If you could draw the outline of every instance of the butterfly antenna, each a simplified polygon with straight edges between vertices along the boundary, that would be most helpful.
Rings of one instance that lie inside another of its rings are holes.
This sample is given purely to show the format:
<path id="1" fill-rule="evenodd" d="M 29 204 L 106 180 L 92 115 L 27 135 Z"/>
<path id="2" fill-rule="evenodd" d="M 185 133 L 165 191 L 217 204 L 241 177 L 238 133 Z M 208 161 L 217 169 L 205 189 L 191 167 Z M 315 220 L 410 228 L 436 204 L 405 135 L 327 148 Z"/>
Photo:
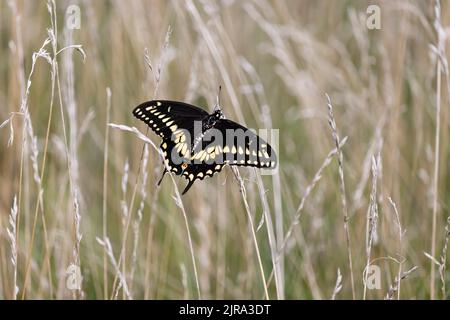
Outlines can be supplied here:
<path id="1" fill-rule="evenodd" d="M 216 100 L 216 104 L 214 110 L 214 111 L 219 110 L 221 109 L 220 104 L 220 99 L 221 89 L 221 85 L 219 85 L 219 88 Z"/>

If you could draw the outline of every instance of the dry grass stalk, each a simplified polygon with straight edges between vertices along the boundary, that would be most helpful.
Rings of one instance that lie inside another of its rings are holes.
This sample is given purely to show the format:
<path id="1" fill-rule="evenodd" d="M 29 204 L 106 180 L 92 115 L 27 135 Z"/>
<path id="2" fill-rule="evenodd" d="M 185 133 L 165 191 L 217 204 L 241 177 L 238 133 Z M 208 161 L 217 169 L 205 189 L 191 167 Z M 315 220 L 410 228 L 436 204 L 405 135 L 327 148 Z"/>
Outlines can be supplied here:
<path id="1" fill-rule="evenodd" d="M 9 238 L 11 250 L 11 263 L 13 270 L 13 300 L 16 300 L 19 290 L 17 282 L 17 241 L 16 243 L 17 235 L 17 215 L 18 211 L 17 204 L 17 198 L 15 195 L 13 202 L 9 219 L 9 224 L 11 225 L 7 229 L 7 233 Z"/>
<path id="2" fill-rule="evenodd" d="M 350 278 L 352 291 L 352 296 L 354 300 L 356 298 L 353 271 L 353 266 L 351 244 L 349 228 L 348 221 L 349 219 L 347 205 L 345 185 L 343 165 L 343 154 L 340 145 L 340 140 L 336 124 L 333 113 L 333 108 L 330 98 L 327 93 L 329 119 L 329 123 L 332 130 L 332 134 L 337 150 L 337 154 L 339 169 L 340 189 L 342 209 L 343 210 L 344 226 L 346 237 L 346 242 L 348 258 L 350 274 Z"/>
<path id="3" fill-rule="evenodd" d="M 190 232 L 188 218 L 177 186 L 172 173 L 168 174 L 170 176 L 174 186 L 175 192 L 175 197 L 174 197 L 176 205 L 182 210 L 183 216 L 187 232 L 189 245 L 192 261 L 194 272 L 195 279 L 197 288 L 198 298 L 201 299 L 200 286 L 199 287 L 198 275 L 194 253 L 191 234 Z M 161 151 L 147 136 L 143 134 L 136 128 L 123 125 L 119 125 L 110 123 L 109 125 L 112 127 L 120 130 L 134 133 L 138 138 L 145 142 L 149 144 L 156 150 L 163 161 L 164 157 Z"/>
<path id="4" fill-rule="evenodd" d="M 337 273 L 337 277 L 336 282 L 332 295 L 331 300 L 335 300 L 338 293 L 341 291 L 342 287 L 342 276 L 339 268 L 338 267 Z"/>
<path id="5" fill-rule="evenodd" d="M 149 150 L 148 146 L 146 143 L 144 149 L 143 163 L 142 168 L 143 166 L 143 172 L 141 185 L 140 192 L 141 200 L 137 212 L 137 216 L 133 224 L 133 239 L 132 260 L 132 264 L 130 274 L 131 290 L 133 287 L 134 281 L 133 281 L 137 263 L 138 253 L 139 238 L 140 226 L 142 220 L 145 203 L 145 199 L 147 194 L 146 190 L 147 188 L 148 173 L 147 166 L 148 168 Z"/>
<path id="6" fill-rule="evenodd" d="M 442 64 L 444 61 L 444 70 L 447 70 L 446 66 L 445 49 L 445 34 L 441 22 L 441 10 L 440 1 L 436 0 L 435 3 L 434 10 L 435 16 L 434 25 L 437 35 L 437 45 L 435 48 L 438 57 L 437 61 L 436 70 L 437 83 L 436 92 L 436 122 L 435 135 L 434 158 L 433 190 L 432 230 L 431 239 L 431 256 L 435 257 L 436 249 L 436 234 L 438 210 L 438 187 L 439 169 L 440 147 L 440 138 L 441 108 L 441 74 L 443 70 Z M 435 300 L 435 264 L 431 261 L 430 266 L 431 270 L 430 275 L 430 298 Z"/>
<path id="7" fill-rule="evenodd" d="M 103 239 L 107 238 L 108 230 L 107 215 L 108 193 L 108 168 L 109 146 L 109 128 L 111 104 L 111 98 L 112 94 L 111 89 L 107 86 L 106 91 L 107 100 L 106 109 L 105 135 L 104 150 L 103 177 L 103 195 L 102 218 L 102 231 Z M 103 259 L 103 298 L 106 299 L 108 298 L 108 271 L 107 254 L 104 250 Z"/>
<path id="8" fill-rule="evenodd" d="M 391 198 L 392 197 L 388 197 L 389 202 L 393 209 L 395 216 L 395 221 L 398 228 L 399 240 L 398 246 L 399 244 L 398 254 L 401 260 L 399 262 L 399 266 L 397 275 L 398 283 L 396 286 L 397 288 L 397 300 L 400 300 L 402 272 L 402 267 L 404 262 L 403 253 L 403 238 L 406 231 L 403 231 L 400 220 L 400 216 L 398 212 L 396 204 Z"/>
<path id="9" fill-rule="evenodd" d="M 367 213 L 366 236 L 366 261 L 365 270 L 367 270 L 370 265 L 371 257 L 371 252 L 373 243 L 376 242 L 377 237 L 378 209 L 377 197 L 378 181 L 380 162 L 380 153 L 378 156 L 372 158 L 372 188 L 370 196 L 370 201 L 369 208 Z M 366 299 L 367 287 L 368 272 L 364 272 L 365 277 L 364 282 L 364 290 L 363 299 Z"/>
<path id="10" fill-rule="evenodd" d="M 254 243 L 260 271 L 264 289 L 265 299 L 270 301 L 265 273 L 264 274 L 264 269 L 262 263 L 259 246 L 256 237 L 255 229 L 252 216 L 250 210 L 250 208 L 248 204 L 245 186 L 243 180 L 240 175 L 239 170 L 235 167 L 231 167 L 234 174 L 239 184 L 239 189 L 243 199 L 245 208 L 247 213 L 247 217 L 249 221 L 252 237 Z"/>
<path id="11" fill-rule="evenodd" d="M 32 256 L 32 251 L 39 211 L 41 211 L 45 245 L 44 266 L 43 270 L 48 269 L 48 275 L 50 294 L 50 298 L 52 295 L 52 274 L 50 262 L 50 256 L 47 230 L 43 208 L 43 197 L 42 180 L 44 176 L 46 165 L 46 160 L 52 115 L 55 85 L 58 85 L 60 104 L 62 110 L 61 94 L 58 71 L 57 60 L 58 55 L 68 49 L 75 48 L 85 56 L 84 52 L 79 45 L 67 47 L 57 50 L 57 41 L 56 6 L 54 1 L 49 1 L 47 5 L 51 20 L 51 27 L 48 31 L 48 37 L 39 51 L 33 54 L 33 61 L 26 88 L 25 97 L 22 101 L 21 110 L 25 115 L 25 126 L 29 135 L 33 137 L 31 121 L 28 110 L 28 98 L 31 85 L 31 79 L 37 59 L 44 58 L 51 66 L 52 93 L 44 147 L 42 163 L 40 173 L 38 170 L 38 156 L 36 144 L 36 138 L 31 138 L 33 150 L 31 160 L 33 164 L 34 174 L 34 178 L 39 187 L 36 203 L 30 243 L 25 269 L 24 284 L 22 298 L 25 298 L 28 283 L 28 279 Z M 74 208 L 75 212 L 74 216 L 75 232 L 74 236 L 75 240 L 74 254 L 79 251 L 79 241 L 82 239 L 79 231 L 79 215 L 77 198 L 74 201 Z M 51 56 L 44 48 L 49 44 L 51 44 L 53 54 Z M 73 194 L 77 194 L 77 190 L 72 188 Z M 66 143 L 67 150 L 67 139 L 65 139 Z M 69 177 L 71 175 L 69 168 Z"/>
<path id="12" fill-rule="evenodd" d="M 140 158 L 137 175 L 136 182 L 134 186 L 132 195 L 129 207 L 129 212 L 127 220 L 124 234 L 122 242 L 121 251 L 119 258 L 118 265 L 122 267 L 122 272 L 126 275 L 126 264 L 125 260 L 126 256 L 126 245 L 132 217 L 132 212 L 133 214 L 135 200 L 138 188 L 138 183 L 142 173 L 142 164 L 144 153 L 144 145 L 143 145 Z M 152 73 L 154 73 L 155 81 L 155 87 L 154 91 L 153 98 L 156 98 L 158 91 L 159 85 L 161 78 L 161 74 L 164 67 L 164 59 L 167 52 L 166 52 L 170 42 L 171 30 L 170 24 L 169 26 L 166 35 L 164 44 L 157 71 L 156 72 L 153 70 L 151 62 L 147 50 L 145 52 L 145 58 L 146 62 Z M 115 288 L 117 281 L 117 276 L 116 276 L 113 283 L 113 288 Z M 145 132 L 148 133 L 149 129 L 148 127 Z"/>
<path id="13" fill-rule="evenodd" d="M 402 273 L 401 274 L 401 275 L 395 277 L 395 279 L 394 284 L 390 286 L 389 290 L 385 298 L 385 299 L 390 300 L 392 300 L 396 292 L 398 293 L 400 289 L 400 284 L 401 280 L 403 280 L 409 277 L 411 273 L 412 273 L 419 268 L 416 266 L 415 266 L 410 269 Z"/>
<path id="14" fill-rule="evenodd" d="M 43 173 L 44 175 L 46 148 L 45 149 L 42 164 L 42 169 L 39 174 L 38 158 L 39 154 L 37 144 L 37 137 L 34 135 L 33 128 L 28 106 L 28 99 L 30 92 L 31 84 L 31 80 L 37 60 L 38 58 L 42 58 L 51 65 L 53 65 L 53 61 L 49 54 L 44 48 L 52 41 L 50 30 L 49 32 L 49 36 L 43 43 L 39 51 L 33 53 L 32 58 L 32 64 L 25 92 L 25 95 L 22 100 L 20 110 L 24 115 L 23 140 L 24 145 L 26 142 L 26 132 L 31 142 L 31 150 L 30 155 L 33 171 L 33 177 L 38 187 L 38 194 L 36 198 L 35 211 L 30 242 L 29 249 L 25 264 L 25 271 L 22 295 L 22 299 L 25 297 L 28 283 L 29 271 L 31 264 L 33 245 L 35 235 L 39 209 L 42 209 L 42 195 L 43 191 L 42 186 Z M 46 228 L 44 228 L 44 234 L 46 240 L 47 236 Z M 52 80 L 54 78 L 53 67 L 52 68 Z M 51 108 L 53 105 L 53 99 L 52 97 Z M 49 132 L 47 129 L 47 137 Z M 23 165 L 23 161 L 21 161 L 21 165 Z M 49 118 L 49 124 L 51 119 Z"/>
<path id="15" fill-rule="evenodd" d="M 264 188 L 261 176 L 254 169 L 254 174 L 256 177 L 258 188 L 259 193 L 263 206 L 263 217 L 265 223 L 268 236 L 269 244 L 271 252 L 272 264 L 275 278 L 275 282 L 277 295 L 278 300 L 284 299 L 284 290 L 283 271 L 282 256 L 283 252 L 278 250 L 278 247 L 281 247 L 281 240 L 283 240 L 283 236 L 281 232 L 277 234 L 282 238 L 280 239 L 276 238 L 270 210 L 267 198 L 266 191 Z"/>
<path id="16" fill-rule="evenodd" d="M 109 238 L 102 239 L 98 238 L 97 237 L 97 242 L 103 247 L 107 254 L 110 259 L 110 261 L 113 266 L 120 281 L 120 286 L 118 287 L 122 286 L 123 290 L 124 291 L 127 298 L 127 299 L 131 300 L 132 298 L 128 288 L 125 275 L 123 274 L 122 273 L 115 258 Z M 117 298 L 118 291 L 119 289 L 117 289 L 115 293 L 115 298 Z"/>
<path id="17" fill-rule="evenodd" d="M 442 299 L 447 299 L 446 284 L 446 273 L 447 257 L 448 245 L 450 237 L 450 215 L 447 219 L 447 223 L 445 227 L 444 243 L 441 254 L 440 259 L 440 263 L 439 270 L 441 281 L 441 285 Z"/>
<path id="18" fill-rule="evenodd" d="M 323 171 L 326 169 L 331 162 L 333 157 L 338 153 L 338 149 L 335 148 L 329 152 L 327 156 L 318 170 L 315 174 L 310 184 L 306 188 L 301 200 L 292 220 L 291 224 L 288 229 L 282 242 L 281 246 L 280 251 L 284 250 L 286 246 L 288 241 L 291 236 L 295 226 L 299 224 L 301 216 L 306 200 L 307 199 L 318 182 L 321 180 Z M 345 138 L 340 141 L 340 147 L 343 147 L 347 141 L 347 137 L 343 137 Z"/>

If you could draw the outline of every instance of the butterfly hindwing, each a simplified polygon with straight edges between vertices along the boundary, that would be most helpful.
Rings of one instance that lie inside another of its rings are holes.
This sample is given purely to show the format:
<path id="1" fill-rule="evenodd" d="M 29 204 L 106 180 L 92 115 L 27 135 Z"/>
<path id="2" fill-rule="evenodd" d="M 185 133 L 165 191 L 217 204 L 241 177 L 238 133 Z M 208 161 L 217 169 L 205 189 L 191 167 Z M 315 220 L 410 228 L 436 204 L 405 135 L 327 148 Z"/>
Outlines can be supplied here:
<path id="1" fill-rule="evenodd" d="M 178 151 L 180 143 L 175 143 L 174 139 L 163 139 L 160 147 L 164 156 L 164 160 L 168 170 L 177 175 L 181 175 L 188 180 L 188 184 L 184 190 L 183 194 L 187 192 L 194 182 L 194 181 L 198 179 L 202 180 L 207 177 L 211 177 L 222 170 L 224 164 L 212 163 L 195 163 L 182 154 L 183 150 Z"/>
<path id="2" fill-rule="evenodd" d="M 248 166 L 260 168 L 275 168 L 277 164 L 277 159 L 275 153 L 272 148 L 267 142 L 252 131 L 237 123 L 226 119 L 219 119 L 214 126 L 204 137 L 203 144 L 201 150 L 195 150 L 191 158 L 194 162 L 218 163 L 241 166 Z M 207 137 L 210 132 L 211 137 Z"/>
<path id="3" fill-rule="evenodd" d="M 182 166 L 183 161 L 178 161 L 178 159 L 173 155 L 176 151 L 176 145 L 172 139 L 163 139 L 162 143 L 161 143 L 160 147 L 162 151 L 163 152 L 165 165 L 166 165 L 168 170 L 176 174 L 176 175 L 180 175 L 181 174 L 183 169 Z"/>
<path id="4" fill-rule="evenodd" d="M 188 181 L 187 185 L 183 191 L 182 194 L 186 193 L 196 179 L 202 180 L 207 177 L 211 177 L 217 173 L 221 171 L 225 164 L 197 164 L 191 163 L 186 165 L 186 167 L 183 171 L 183 175 Z"/>

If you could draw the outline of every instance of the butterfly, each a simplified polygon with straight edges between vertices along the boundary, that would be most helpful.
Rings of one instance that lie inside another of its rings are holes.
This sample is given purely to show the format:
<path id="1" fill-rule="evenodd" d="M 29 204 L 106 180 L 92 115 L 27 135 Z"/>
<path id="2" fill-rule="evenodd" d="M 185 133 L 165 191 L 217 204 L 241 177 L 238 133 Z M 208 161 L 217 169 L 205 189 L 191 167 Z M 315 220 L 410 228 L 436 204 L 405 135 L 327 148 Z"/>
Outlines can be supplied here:
<path id="1" fill-rule="evenodd" d="M 183 102 L 164 100 L 152 100 L 141 104 L 133 110 L 133 115 L 144 122 L 158 135 L 162 138 L 160 147 L 164 157 L 165 167 L 161 178 L 158 183 L 158 187 L 169 170 L 177 175 L 181 175 L 189 181 L 182 193 L 184 195 L 197 179 L 202 180 L 207 177 L 211 177 L 222 170 L 225 165 L 247 166 L 259 168 L 277 168 L 277 157 L 272 147 L 264 140 L 252 131 L 236 122 L 226 119 L 218 106 L 211 114 L 200 108 Z"/>

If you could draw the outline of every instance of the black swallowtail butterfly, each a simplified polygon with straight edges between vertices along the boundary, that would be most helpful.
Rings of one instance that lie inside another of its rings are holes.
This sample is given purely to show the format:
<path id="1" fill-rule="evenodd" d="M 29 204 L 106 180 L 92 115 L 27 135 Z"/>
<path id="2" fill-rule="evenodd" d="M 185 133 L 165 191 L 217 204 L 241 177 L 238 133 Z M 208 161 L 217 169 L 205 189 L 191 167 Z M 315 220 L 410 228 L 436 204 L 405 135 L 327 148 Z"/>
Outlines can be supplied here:
<path id="1" fill-rule="evenodd" d="M 156 100 L 142 103 L 133 110 L 133 115 L 144 122 L 157 134 L 162 138 L 161 149 L 165 158 L 165 163 L 168 169 L 177 175 L 181 175 L 187 179 L 188 183 L 182 194 L 185 194 L 197 179 L 203 180 L 206 176 L 212 176 L 221 171 L 225 165 L 250 166 L 260 168 L 275 168 L 277 164 L 277 159 L 274 151 L 270 145 L 252 131 L 233 121 L 225 119 L 221 110 L 217 108 L 210 114 L 198 107 L 181 102 L 162 100 Z M 167 171 L 166 167 L 158 184 L 160 184 Z"/>

